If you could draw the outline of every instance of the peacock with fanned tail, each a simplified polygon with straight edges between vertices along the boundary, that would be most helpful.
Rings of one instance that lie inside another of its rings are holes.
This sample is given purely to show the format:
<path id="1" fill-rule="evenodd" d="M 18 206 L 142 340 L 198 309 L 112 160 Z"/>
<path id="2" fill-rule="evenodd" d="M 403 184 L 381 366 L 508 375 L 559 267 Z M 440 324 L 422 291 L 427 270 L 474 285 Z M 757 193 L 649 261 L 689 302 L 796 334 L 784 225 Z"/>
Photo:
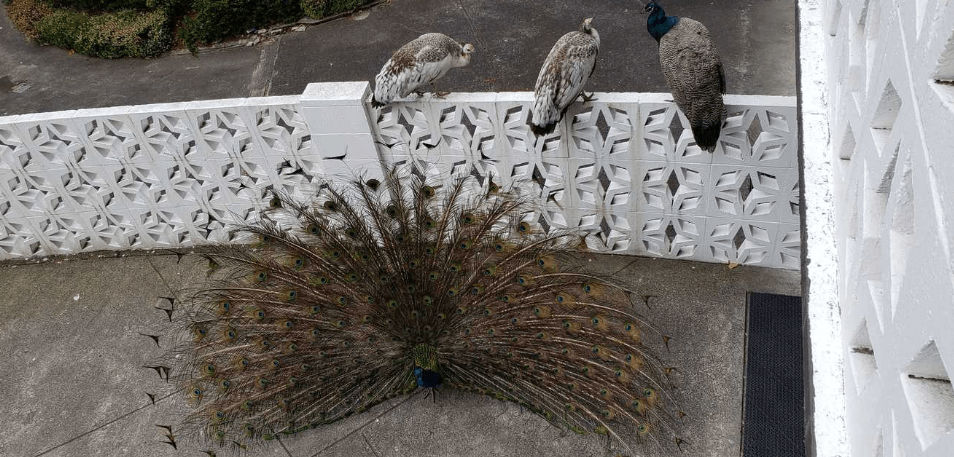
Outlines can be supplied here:
<path id="1" fill-rule="evenodd" d="M 634 309 L 633 291 L 563 265 L 561 252 L 580 247 L 581 239 L 570 233 L 546 234 L 524 217 L 533 206 L 514 191 L 504 191 L 490 180 L 461 179 L 441 187 L 391 169 L 382 181 L 358 179 L 347 185 L 328 183 L 308 205 L 278 194 L 259 222 L 235 229 L 256 238 L 256 244 L 224 246 L 209 254 L 210 282 L 186 301 L 188 339 L 176 349 L 182 361 L 177 377 L 192 411 L 182 425 L 220 445 L 242 445 L 340 420 L 390 398 L 424 388 L 461 389 L 520 404 L 554 424 L 576 432 L 601 434 L 625 444 L 639 442 L 662 447 L 683 442 L 673 429 L 670 372 L 641 341 L 644 334 L 659 335 Z"/>

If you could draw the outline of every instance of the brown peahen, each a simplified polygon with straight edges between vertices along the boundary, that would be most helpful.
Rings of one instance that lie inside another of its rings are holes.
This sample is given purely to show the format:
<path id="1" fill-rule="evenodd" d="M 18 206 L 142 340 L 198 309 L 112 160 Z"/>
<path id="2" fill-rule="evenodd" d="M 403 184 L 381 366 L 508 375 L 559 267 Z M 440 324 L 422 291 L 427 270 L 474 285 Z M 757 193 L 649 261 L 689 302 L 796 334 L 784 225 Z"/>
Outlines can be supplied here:
<path id="1" fill-rule="evenodd" d="M 515 192 L 502 190 L 490 180 L 463 179 L 442 186 L 391 170 L 382 181 L 360 179 L 346 185 L 327 183 L 308 205 L 278 194 L 260 222 L 236 229 L 254 237 L 256 244 L 224 246 L 209 255 L 209 283 L 186 300 L 188 338 L 178 349 L 180 367 L 177 378 L 192 408 L 183 426 L 209 439 L 213 445 L 249 444 L 340 420 L 392 397 L 424 388 L 459 389 L 517 403 L 553 423 L 578 433 L 597 433 L 627 444 L 641 442 L 663 447 L 681 443 L 672 425 L 669 372 L 642 342 L 643 334 L 658 335 L 634 310 L 633 292 L 602 278 L 563 267 L 563 251 L 579 247 L 582 239 L 569 233 L 546 234 L 524 217 L 533 207 Z"/>
<path id="2" fill-rule="evenodd" d="M 707 28 L 699 22 L 692 19 L 674 16 L 666 16 L 662 7 L 656 3 L 649 3 L 644 9 L 648 13 L 647 28 L 651 36 L 657 40 L 661 68 L 676 104 L 688 119 L 696 144 L 702 149 L 712 153 L 716 148 L 727 114 L 722 97 L 726 90 L 724 69 L 715 45 Z"/>
<path id="3" fill-rule="evenodd" d="M 583 88 L 595 69 L 599 51 L 600 39 L 598 32 L 591 25 L 593 18 L 587 18 L 582 23 L 579 30 L 565 34 L 555 43 L 542 66 L 535 85 L 534 98 L 528 121 L 531 131 L 538 136 L 552 133 L 570 105 L 582 94 L 585 102 L 593 98 L 583 93 Z"/>

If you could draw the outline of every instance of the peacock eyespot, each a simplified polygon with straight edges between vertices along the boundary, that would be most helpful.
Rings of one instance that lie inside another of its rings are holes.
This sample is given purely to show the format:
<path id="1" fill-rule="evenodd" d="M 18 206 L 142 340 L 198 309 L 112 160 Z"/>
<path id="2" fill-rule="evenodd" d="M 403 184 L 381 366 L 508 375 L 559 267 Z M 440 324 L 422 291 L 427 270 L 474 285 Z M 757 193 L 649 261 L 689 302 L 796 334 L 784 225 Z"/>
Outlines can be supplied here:
<path id="1" fill-rule="evenodd" d="M 346 305 L 347 303 L 347 298 L 343 296 L 339 296 L 336 301 L 340 305 Z"/>
<path id="2" fill-rule="evenodd" d="M 397 300 L 393 299 L 389 300 L 388 300 L 387 304 L 388 308 L 393 309 L 395 309 L 398 305 L 398 304 Z"/>
<path id="3" fill-rule="evenodd" d="M 281 364 L 279 360 L 277 359 L 273 359 L 271 364 L 273 368 L 278 368 Z"/>
<path id="4" fill-rule="evenodd" d="M 448 296 L 455 296 L 459 295 L 459 290 L 457 287 L 453 287 L 449 289 L 448 290 Z"/>
<path id="5" fill-rule="evenodd" d="M 483 315 L 485 316 L 489 316 L 492 314 L 492 310 L 489 308 L 485 308 L 483 311 Z"/>
<path id="6" fill-rule="evenodd" d="M 296 352 L 298 349 L 299 348 L 297 344 L 293 343 L 289 343 L 291 344 L 288 344 L 287 349 L 288 352 Z"/>
<path id="7" fill-rule="evenodd" d="M 434 281 L 436 281 L 440 276 L 438 272 L 434 271 L 431 271 L 428 276 L 429 280 Z"/>
<path id="8" fill-rule="evenodd" d="M 470 335 L 471 333 L 471 329 L 469 328 L 465 328 L 463 332 L 465 336 L 466 335 Z"/>
<path id="9" fill-rule="evenodd" d="M 563 295 L 557 295 L 555 299 L 556 302 L 559 303 L 563 303 L 566 299 Z"/>
<path id="10" fill-rule="evenodd" d="M 354 228 L 347 228 L 345 232 L 346 236 L 353 239 L 357 237 L 358 235 L 358 230 Z"/>
<path id="11" fill-rule="evenodd" d="M 462 315 L 466 313 L 467 309 L 464 307 L 458 307 L 455 312 L 456 312 L 457 315 Z"/>
<path id="12" fill-rule="evenodd" d="M 504 244 L 502 243 L 495 243 L 494 248 L 496 252 L 502 252 L 505 248 Z"/>
<path id="13" fill-rule="evenodd" d="M 615 373 L 614 373 L 617 378 L 619 378 L 623 377 L 624 374 L 622 370 L 616 370 Z"/>
<path id="14" fill-rule="evenodd" d="M 581 370 L 583 374 L 588 374 L 590 372 L 590 368 L 588 367 L 583 367 L 583 369 Z"/>
<path id="15" fill-rule="evenodd" d="M 255 317 L 259 320 L 263 320 L 266 316 L 265 311 L 261 309 L 259 309 L 255 311 Z"/>
<path id="16" fill-rule="evenodd" d="M 342 328 L 346 326 L 346 322 L 343 320 L 339 320 L 336 322 L 336 326 L 340 328 Z"/>
<path id="17" fill-rule="evenodd" d="M 296 269 L 300 269 L 304 266 L 305 262 L 306 261 L 302 258 L 299 257 L 294 260 L 294 264 Z"/>
<path id="18" fill-rule="evenodd" d="M 359 277 L 357 273 L 351 272 L 353 273 L 349 273 L 347 277 L 349 281 L 350 282 L 354 283 L 358 281 Z"/>
<path id="19" fill-rule="evenodd" d="M 420 315 L 420 313 L 416 310 L 412 310 L 411 315 L 414 318 L 418 318 Z"/>
<path id="20" fill-rule="evenodd" d="M 570 321 L 566 320 L 564 320 L 562 324 L 565 329 L 569 329 L 571 328 L 571 324 Z"/>
<path id="21" fill-rule="evenodd" d="M 590 293 L 592 290 L 592 286 L 589 284 L 585 284 L 582 286 L 582 290 L 586 293 Z"/>
<path id="22" fill-rule="evenodd" d="M 261 271 L 257 273 L 256 277 L 259 282 L 263 282 L 267 280 L 268 276 L 266 272 L 265 271 Z"/>
<path id="23" fill-rule="evenodd" d="M 202 394 L 202 390 L 199 388 L 194 388 L 192 392 L 193 395 L 197 397 L 201 396 Z"/>
<path id="24" fill-rule="evenodd" d="M 223 314 L 229 312 L 231 309 L 231 304 L 228 300 L 220 302 L 219 308 L 220 310 Z"/>
<path id="25" fill-rule="evenodd" d="M 287 297 L 288 301 L 294 301 L 297 297 L 298 295 L 296 290 L 291 290 L 287 293 Z"/>
<path id="26" fill-rule="evenodd" d="M 462 267 L 460 263 L 455 262 L 450 264 L 448 268 L 450 272 L 456 272 L 454 273 L 461 271 Z"/>
<path id="27" fill-rule="evenodd" d="M 307 228 L 307 230 L 310 234 L 314 235 L 318 235 L 320 231 L 318 226 L 315 224 L 309 224 Z"/>
<path id="28" fill-rule="evenodd" d="M 545 339 L 546 337 L 546 333 L 543 332 L 539 332 L 534 336 L 538 339 Z M 538 353 L 537 355 L 539 355 Z"/>
<path id="29" fill-rule="evenodd" d="M 648 433 L 649 429 L 648 425 L 644 424 L 638 424 L 637 429 L 638 433 L 643 434 L 644 434 Z"/>
<path id="30" fill-rule="evenodd" d="M 444 313 L 439 313 L 438 312 L 437 317 L 439 320 L 443 320 L 446 319 L 446 314 Z"/>
<path id="31" fill-rule="evenodd" d="M 462 222 L 465 224 L 470 224 L 474 223 L 476 219 L 474 215 L 471 213 L 465 213 L 462 217 Z"/>
<path id="32" fill-rule="evenodd" d="M 314 305 L 310 307 L 311 314 L 317 314 L 319 313 L 321 309 L 319 305 Z"/>
<path id="33" fill-rule="evenodd" d="M 227 339 L 232 340 L 234 340 L 237 336 L 237 332 L 233 329 L 230 328 L 225 331 L 225 335 Z"/>
<path id="34" fill-rule="evenodd" d="M 598 354 L 600 352 L 600 348 L 599 346 L 595 346 L 592 348 L 592 352 L 595 354 Z"/>
<path id="35" fill-rule="evenodd" d="M 624 358 L 626 362 L 631 362 L 633 359 L 633 355 L 631 354 L 626 354 Z"/>
<path id="36" fill-rule="evenodd" d="M 244 358 L 242 358 L 239 363 L 240 366 L 244 368 L 245 367 L 247 367 L 250 363 L 248 359 Z"/>
<path id="37" fill-rule="evenodd" d="M 542 311 L 539 307 L 535 307 L 533 311 L 536 316 L 540 316 L 540 315 Z"/>
<path id="38" fill-rule="evenodd" d="M 283 322 L 283 326 L 285 329 L 289 329 L 293 328 L 294 324 L 295 323 L 291 320 L 287 320 Z"/>
<path id="39" fill-rule="evenodd" d="M 519 323 L 519 318 L 515 317 L 512 317 L 510 321 L 512 323 L 510 324 L 515 324 Z"/>
<path id="40" fill-rule="evenodd" d="M 424 304 L 425 305 L 430 305 L 433 303 L 433 299 L 431 296 L 427 295 L 426 295 L 422 297 L 422 301 Z"/>
<path id="41" fill-rule="evenodd" d="M 625 331 L 629 332 L 633 330 L 633 325 L 630 323 L 626 323 L 624 326 Z"/>
<path id="42" fill-rule="evenodd" d="M 331 200 L 328 200 L 323 203 L 323 208 L 327 210 L 332 212 L 337 211 L 338 207 L 337 203 Z"/>
<path id="43" fill-rule="evenodd" d="M 643 396 L 648 398 L 654 396 L 652 395 L 656 392 L 654 390 L 650 388 L 646 388 L 643 392 Z"/>
<path id="44" fill-rule="evenodd" d="M 492 329 L 488 329 L 487 334 L 490 335 L 494 335 L 495 333 L 495 329 L 491 328 Z"/>
<path id="45" fill-rule="evenodd" d="M 430 198 L 434 196 L 435 194 L 435 190 L 433 187 L 429 186 L 423 186 L 421 190 L 421 194 L 426 198 Z"/>
<path id="46" fill-rule="evenodd" d="M 591 320 L 592 325 L 596 326 L 600 324 L 601 320 L 597 317 L 593 317 Z"/>

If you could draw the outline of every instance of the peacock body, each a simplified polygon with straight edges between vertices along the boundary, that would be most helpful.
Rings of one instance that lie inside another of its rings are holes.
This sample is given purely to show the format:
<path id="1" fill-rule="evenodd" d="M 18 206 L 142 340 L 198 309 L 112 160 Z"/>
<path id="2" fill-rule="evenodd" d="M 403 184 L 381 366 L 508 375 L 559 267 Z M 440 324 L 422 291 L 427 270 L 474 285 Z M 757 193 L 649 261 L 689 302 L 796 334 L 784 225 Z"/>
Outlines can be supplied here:
<path id="1" fill-rule="evenodd" d="M 396 98 L 404 97 L 441 78 L 452 68 L 465 66 L 469 64 L 474 48 L 472 44 L 461 44 L 447 36 L 439 33 L 426 33 L 399 48 L 386 63 L 376 77 L 372 106 L 379 107 L 389 104 Z"/>
<path id="2" fill-rule="evenodd" d="M 662 7 L 656 3 L 649 3 L 644 9 L 650 14 L 646 24 L 649 32 L 657 41 L 660 65 L 675 102 L 689 120 L 691 129 L 696 142 L 701 149 L 711 152 L 715 150 L 727 113 L 722 97 L 726 90 L 725 76 L 722 63 L 714 43 L 707 28 L 699 22 L 692 19 L 674 16 L 666 16 Z"/>
<path id="3" fill-rule="evenodd" d="M 393 170 L 382 180 L 358 180 L 347 186 L 330 183 L 307 205 L 280 194 L 262 221 L 236 229 L 258 239 L 254 246 L 224 246 L 209 255 L 210 282 L 192 294 L 183 328 L 188 337 L 177 349 L 182 365 L 177 379 L 192 410 L 183 425 L 219 445 L 248 443 L 335 422 L 392 397 L 424 388 L 460 389 L 518 403 L 553 423 L 579 433 L 598 433 L 625 442 L 672 443 L 668 371 L 642 342 L 643 335 L 655 332 L 635 311 L 630 292 L 604 279 L 563 267 L 561 252 L 578 246 L 580 240 L 568 233 L 546 234 L 522 217 L 531 209 L 526 201 L 486 180 L 481 187 L 472 177 L 440 188 Z"/>
<path id="4" fill-rule="evenodd" d="M 538 136 L 552 133 L 570 105 L 583 93 L 584 86 L 595 69 L 599 50 L 600 38 L 598 32 L 591 26 L 592 18 L 587 18 L 582 23 L 580 29 L 566 34 L 557 41 L 549 53 L 540 71 L 535 85 L 534 100 L 528 120 L 531 131 Z"/>

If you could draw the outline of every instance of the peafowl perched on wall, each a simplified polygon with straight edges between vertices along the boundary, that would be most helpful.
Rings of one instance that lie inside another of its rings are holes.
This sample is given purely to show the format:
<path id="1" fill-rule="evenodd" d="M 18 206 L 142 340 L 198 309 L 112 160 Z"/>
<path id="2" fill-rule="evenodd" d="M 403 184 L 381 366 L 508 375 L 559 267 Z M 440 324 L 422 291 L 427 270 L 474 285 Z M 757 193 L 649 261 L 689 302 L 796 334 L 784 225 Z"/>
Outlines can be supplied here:
<path id="1" fill-rule="evenodd" d="M 439 33 L 427 33 L 409 42 L 396 51 L 383 67 L 375 79 L 375 87 L 372 102 L 372 107 L 382 107 L 392 102 L 395 98 L 404 97 L 441 78 L 451 69 L 468 65 L 475 49 L 472 44 L 461 44 L 447 36 Z"/>
<path id="2" fill-rule="evenodd" d="M 682 443 L 673 429 L 670 373 L 642 342 L 644 336 L 660 336 L 634 309 L 632 292 L 611 281 L 564 267 L 561 252 L 579 247 L 580 239 L 568 233 L 546 234 L 522 217 L 533 209 L 526 200 L 486 179 L 482 186 L 470 177 L 437 188 L 412 174 L 403 176 L 393 169 L 382 180 L 357 180 L 347 185 L 327 183 L 311 203 L 300 203 L 282 194 L 275 197 L 261 222 L 236 228 L 258 240 L 253 246 L 227 245 L 209 254 L 209 284 L 191 294 L 182 331 L 188 337 L 178 347 L 178 379 L 192 411 L 183 426 L 219 445 L 242 446 L 340 420 L 390 398 L 424 388 L 458 389 L 520 404 L 554 424 L 579 433 L 597 433 L 625 443 L 640 442 L 662 447 Z"/>
<path id="3" fill-rule="evenodd" d="M 727 116 L 722 96 L 726 91 L 725 75 L 720 57 L 707 29 L 703 24 L 692 19 L 666 15 L 662 7 L 656 3 L 650 3 L 644 8 L 649 15 L 647 22 L 648 32 L 657 40 L 661 68 L 676 103 L 689 120 L 692 132 L 698 146 L 709 153 L 714 151 Z"/>
<path id="4" fill-rule="evenodd" d="M 555 44 L 549 53 L 540 71 L 535 85 L 534 100 L 528 121 L 531 131 L 538 136 L 545 135 L 553 132 L 568 108 L 582 93 L 585 101 L 592 99 L 583 93 L 583 88 L 595 69 L 599 48 L 600 40 L 598 32 L 591 25 L 593 18 L 587 18 L 582 23 L 579 30 L 565 34 Z"/>

